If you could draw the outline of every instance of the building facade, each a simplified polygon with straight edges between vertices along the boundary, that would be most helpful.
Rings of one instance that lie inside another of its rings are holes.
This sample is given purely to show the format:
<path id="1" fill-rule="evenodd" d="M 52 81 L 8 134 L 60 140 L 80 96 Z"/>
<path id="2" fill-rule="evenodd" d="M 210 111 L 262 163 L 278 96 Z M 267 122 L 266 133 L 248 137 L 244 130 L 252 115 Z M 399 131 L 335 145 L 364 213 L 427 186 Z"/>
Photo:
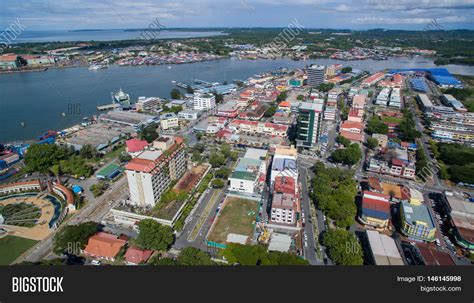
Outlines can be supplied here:
<path id="1" fill-rule="evenodd" d="M 126 166 L 126 171 L 130 194 L 130 203 L 138 206 L 147 207 L 152 207 L 158 202 L 162 195 L 169 187 L 172 181 L 181 178 L 187 170 L 187 161 L 184 140 L 178 137 L 161 137 L 154 142 L 153 147 L 157 150 L 151 151 L 146 151 L 130 161 Z"/>

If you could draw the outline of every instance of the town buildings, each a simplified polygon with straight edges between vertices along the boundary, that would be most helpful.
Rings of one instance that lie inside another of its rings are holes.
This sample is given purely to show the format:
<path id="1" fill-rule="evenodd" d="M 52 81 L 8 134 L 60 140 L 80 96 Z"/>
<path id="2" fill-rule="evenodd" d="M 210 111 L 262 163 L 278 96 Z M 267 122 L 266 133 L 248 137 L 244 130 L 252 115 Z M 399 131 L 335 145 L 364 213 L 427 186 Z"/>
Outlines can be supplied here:
<path id="1" fill-rule="evenodd" d="M 474 252 L 474 203 L 472 202 L 473 198 L 469 197 L 464 194 L 453 194 L 451 193 L 446 195 L 447 205 L 447 210 L 449 214 L 450 223 L 454 228 L 454 237 L 458 245 L 463 248 Z"/>
<path id="2" fill-rule="evenodd" d="M 408 237 L 418 240 L 432 242 L 435 238 L 436 226 L 429 210 L 427 206 L 421 202 L 415 201 L 401 201 L 400 204 L 401 232 Z"/>
<path id="3" fill-rule="evenodd" d="M 307 71 L 308 75 L 308 85 L 314 87 L 315 87 L 323 83 L 325 79 L 325 67 L 320 65 L 311 65 L 308 69 Z"/>
<path id="4" fill-rule="evenodd" d="M 391 217 L 389 196 L 376 192 L 364 191 L 362 199 L 361 209 L 359 215 L 359 220 L 363 223 L 374 228 L 379 229 L 385 229 L 389 227 L 389 223 Z"/>
<path id="5" fill-rule="evenodd" d="M 100 259 L 104 259 L 108 261 L 115 261 L 116 256 L 125 245 L 127 241 L 119 238 L 117 236 L 103 232 L 100 232 L 90 237 L 86 246 L 83 251 L 84 254 L 92 257 Z"/>
<path id="6" fill-rule="evenodd" d="M 297 147 L 312 149 L 316 148 L 317 143 L 319 142 L 320 130 L 320 125 L 323 118 L 322 111 L 323 113 L 323 103 L 318 103 L 302 102 L 298 108 L 297 129 L 296 143 L 297 141 Z"/>
<path id="7" fill-rule="evenodd" d="M 159 200 L 161 196 L 169 187 L 172 181 L 180 178 L 185 172 L 187 168 L 186 152 L 183 138 L 166 136 L 160 138 L 153 142 L 153 146 L 154 150 L 148 150 L 143 152 L 129 162 L 126 166 L 126 171 L 130 194 L 130 203 L 142 207 L 153 207 Z"/>
<path id="8" fill-rule="evenodd" d="M 216 108 L 216 100 L 214 95 L 212 94 L 207 93 L 203 94 L 199 93 L 195 93 L 194 96 L 194 101 L 193 105 L 195 110 L 199 110 L 212 111 Z"/>
<path id="9" fill-rule="evenodd" d="M 175 113 L 169 112 L 171 113 L 167 113 L 160 116 L 160 125 L 163 130 L 166 130 L 179 127 L 179 122 L 178 118 Z"/>

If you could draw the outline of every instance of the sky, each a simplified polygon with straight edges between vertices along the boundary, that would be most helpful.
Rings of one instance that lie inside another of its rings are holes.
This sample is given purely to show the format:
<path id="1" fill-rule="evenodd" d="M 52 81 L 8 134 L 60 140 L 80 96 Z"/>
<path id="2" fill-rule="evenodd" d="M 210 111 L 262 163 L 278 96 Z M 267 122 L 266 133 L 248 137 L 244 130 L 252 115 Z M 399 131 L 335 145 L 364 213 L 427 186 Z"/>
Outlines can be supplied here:
<path id="1" fill-rule="evenodd" d="M 4 30 L 17 19 L 30 30 L 114 29 L 135 28 L 145 28 L 156 19 L 165 27 L 284 27 L 296 19 L 304 28 L 362 29 L 378 28 L 423 30 L 426 26 L 434 21 L 443 29 L 474 29 L 474 0 L 335 0 L 220 0 L 216 1 L 206 0 L 178 0 L 172 1 L 150 0 L 20 0 L 0 0 L 0 30 Z"/>

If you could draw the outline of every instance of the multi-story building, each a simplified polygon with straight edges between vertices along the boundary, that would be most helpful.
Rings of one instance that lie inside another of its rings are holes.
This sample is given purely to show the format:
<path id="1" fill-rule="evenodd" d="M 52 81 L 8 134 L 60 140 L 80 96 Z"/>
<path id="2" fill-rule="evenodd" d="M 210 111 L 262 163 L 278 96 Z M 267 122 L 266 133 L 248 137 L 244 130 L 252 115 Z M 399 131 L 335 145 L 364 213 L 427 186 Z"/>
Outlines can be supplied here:
<path id="1" fill-rule="evenodd" d="M 319 141 L 320 131 L 320 126 L 322 118 L 323 105 L 322 103 L 318 103 L 302 102 L 298 108 L 297 129 L 297 135 L 296 137 L 297 147 L 307 148 L 314 149 Z"/>
<path id="2" fill-rule="evenodd" d="M 474 249 L 474 203 L 470 201 L 473 199 L 463 194 L 454 194 L 450 193 L 446 194 L 447 204 L 447 208 L 449 215 L 451 224 L 454 228 L 454 237 L 458 245 L 465 249 L 473 251 Z"/>
<path id="3" fill-rule="evenodd" d="M 249 194 L 257 194 L 260 188 L 259 184 L 261 180 L 260 176 L 265 174 L 265 165 L 263 161 L 259 159 L 249 158 L 241 158 L 233 172 L 229 178 L 230 184 L 228 190 L 233 191 Z"/>
<path id="4" fill-rule="evenodd" d="M 430 212 L 427 207 L 427 206 L 422 203 L 418 203 L 403 201 L 400 202 L 401 230 L 404 235 L 417 240 L 428 241 L 434 241 L 436 229 L 435 224 Z"/>
<path id="5" fill-rule="evenodd" d="M 199 93 L 195 93 L 194 96 L 194 108 L 195 110 L 199 110 L 214 111 L 216 107 L 216 100 L 214 95 L 209 93 L 203 94 Z"/>
<path id="6" fill-rule="evenodd" d="M 170 128 L 175 128 L 179 127 L 179 122 L 178 118 L 175 113 L 167 113 L 160 116 L 160 125 L 163 130 L 172 129 Z"/>
<path id="7" fill-rule="evenodd" d="M 200 112 L 201 111 L 193 110 L 183 110 L 178 113 L 178 119 L 191 120 L 197 120 L 199 116 Z"/>
<path id="8" fill-rule="evenodd" d="M 383 194 L 368 191 L 364 191 L 361 206 L 359 217 L 359 220 L 363 223 L 378 229 L 383 229 L 388 228 L 391 216 L 390 211 L 390 204 L 389 199 L 390 197 Z"/>
<path id="9" fill-rule="evenodd" d="M 187 168 L 186 154 L 184 140 L 178 137 L 173 137 L 163 136 L 152 143 L 155 150 L 149 150 L 145 151 L 129 162 L 126 166 L 126 171 L 130 194 L 130 204 L 146 207 L 153 207 L 159 200 L 161 196 L 169 187 L 172 181 L 181 178 Z"/>
<path id="10" fill-rule="evenodd" d="M 160 98 L 154 97 L 147 97 L 149 98 L 143 97 L 139 97 L 137 102 L 136 105 L 136 110 L 139 111 L 149 111 L 156 108 L 160 104 L 161 100 Z"/>
<path id="11" fill-rule="evenodd" d="M 296 215 L 298 207 L 294 194 L 278 193 L 274 193 L 273 197 L 271 209 L 271 215 L 270 219 L 273 223 L 290 225 L 294 225 L 296 222 Z"/>
<path id="12" fill-rule="evenodd" d="M 323 83 L 325 79 L 325 66 L 317 65 L 312 65 L 307 69 L 308 75 L 308 85 L 314 87 L 315 87 Z"/>

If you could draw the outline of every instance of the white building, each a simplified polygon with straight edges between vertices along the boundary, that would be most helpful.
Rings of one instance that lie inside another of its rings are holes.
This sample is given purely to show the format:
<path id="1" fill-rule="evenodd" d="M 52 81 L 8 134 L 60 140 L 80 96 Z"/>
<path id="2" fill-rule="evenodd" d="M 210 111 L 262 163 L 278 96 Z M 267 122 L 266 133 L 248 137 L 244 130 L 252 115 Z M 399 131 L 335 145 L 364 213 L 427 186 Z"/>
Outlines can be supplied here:
<path id="1" fill-rule="evenodd" d="M 197 120 L 199 116 L 200 111 L 194 110 L 184 110 L 178 113 L 178 118 L 180 119 L 192 121 L 193 120 Z"/>
<path id="2" fill-rule="evenodd" d="M 148 97 L 141 96 L 143 97 L 139 97 L 137 102 L 136 105 L 136 110 L 139 111 L 149 111 L 156 108 L 160 103 L 161 99 L 156 97 Z"/>
<path id="3" fill-rule="evenodd" d="M 194 96 L 194 109 L 196 110 L 200 110 L 213 111 L 216 107 L 216 103 L 215 96 L 212 94 L 205 94 L 195 93 Z"/>
<path id="4" fill-rule="evenodd" d="M 153 207 L 159 200 L 161 196 L 169 187 L 172 181 L 181 178 L 187 169 L 185 145 L 183 139 L 178 137 L 161 137 L 154 142 L 153 146 L 155 150 L 149 150 L 145 151 L 135 158 L 130 161 L 126 166 L 126 171 L 130 194 L 130 203 L 139 206 L 146 206 Z"/>
<path id="5" fill-rule="evenodd" d="M 296 219 L 297 203 L 294 196 L 295 195 L 283 193 L 276 193 L 273 197 L 271 209 L 271 221 L 275 223 L 282 224 L 293 225 L 296 223 Z"/>
<path id="6" fill-rule="evenodd" d="M 162 129 L 165 130 L 172 128 L 176 128 L 179 127 L 179 121 L 177 116 L 173 113 L 167 113 L 160 116 L 160 124 Z"/>

